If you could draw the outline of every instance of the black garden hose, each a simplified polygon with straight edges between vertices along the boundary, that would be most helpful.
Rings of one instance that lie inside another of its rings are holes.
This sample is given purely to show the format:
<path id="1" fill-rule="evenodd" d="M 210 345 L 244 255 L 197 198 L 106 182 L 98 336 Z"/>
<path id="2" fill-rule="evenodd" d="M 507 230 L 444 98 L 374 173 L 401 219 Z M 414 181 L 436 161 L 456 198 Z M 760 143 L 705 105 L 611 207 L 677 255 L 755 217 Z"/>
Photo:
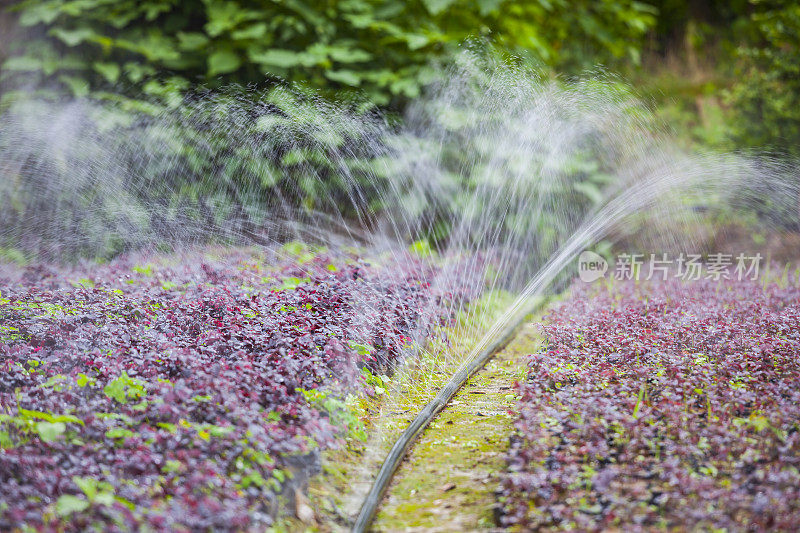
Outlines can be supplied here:
<path id="1" fill-rule="evenodd" d="M 432 401 L 425 406 L 393 445 L 382 465 L 370 490 L 363 502 L 361 509 L 352 529 L 352 533 L 364 533 L 370 526 L 392 478 L 403 459 L 420 433 L 425 430 L 433 419 L 447 404 L 472 375 L 486 364 L 494 355 L 505 347 L 516 335 L 527 317 L 536 308 L 543 304 L 543 300 L 537 299 L 534 304 L 529 305 L 527 312 L 520 314 L 518 319 L 509 325 L 488 345 L 457 371 Z"/>

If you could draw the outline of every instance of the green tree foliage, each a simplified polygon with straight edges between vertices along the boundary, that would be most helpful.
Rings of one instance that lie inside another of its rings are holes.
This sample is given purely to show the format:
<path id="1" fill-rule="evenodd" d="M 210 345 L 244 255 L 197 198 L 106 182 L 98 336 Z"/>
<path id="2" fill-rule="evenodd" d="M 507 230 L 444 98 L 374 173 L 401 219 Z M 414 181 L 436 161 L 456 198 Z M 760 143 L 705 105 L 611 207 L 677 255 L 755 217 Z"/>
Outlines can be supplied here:
<path id="1" fill-rule="evenodd" d="M 739 80 L 729 92 L 728 101 L 733 107 L 737 119 L 733 124 L 733 135 L 738 144 L 745 147 L 774 148 L 795 155 L 800 155 L 800 4 L 792 0 L 774 0 L 766 2 L 752 1 L 754 11 L 750 19 L 758 33 L 758 39 L 752 45 L 739 47 Z"/>
<path id="2" fill-rule="evenodd" d="M 282 221 L 307 223 L 320 212 L 352 217 L 367 210 L 368 201 L 380 206 L 380 189 L 386 186 L 371 169 L 372 161 L 385 150 L 381 138 L 387 133 L 381 120 L 351 115 L 341 106 L 334 106 L 276 87 L 261 94 L 232 89 L 198 98 L 185 98 L 180 106 L 164 110 L 154 105 L 142 110 L 89 98 L 70 103 L 20 100 L 3 114 L 4 127 L 0 129 L 0 153 L 8 164 L 8 179 L 0 179 L 0 247 L 19 248 L 32 257 L 61 258 L 84 256 L 103 258 L 153 243 L 222 242 L 268 242 L 283 238 Z"/>
<path id="3" fill-rule="evenodd" d="M 279 80 L 304 83 L 314 89 L 358 89 L 376 104 L 400 103 L 417 96 L 438 72 L 432 62 L 446 62 L 467 38 L 490 40 L 513 54 L 531 57 L 547 65 L 565 65 L 579 68 L 623 58 L 637 62 L 643 39 L 656 20 L 653 7 L 634 0 L 409 0 L 283 0 L 271 2 L 260 0 L 22 0 L 13 4 L 20 26 L 43 38 L 19 43 L 20 53 L 4 63 L 5 77 L 22 75 L 29 84 L 35 74 L 41 81 L 56 80 L 78 96 L 109 87 L 129 87 L 156 98 L 171 100 L 197 82 L 213 87 L 227 83 L 254 84 Z"/>
<path id="4" fill-rule="evenodd" d="M 649 0 L 658 13 L 646 50 L 647 68 L 642 71 L 627 68 L 626 73 L 637 80 L 638 86 L 653 94 L 664 114 L 686 140 L 725 149 L 774 149 L 794 155 L 800 154 L 800 25 L 800 4 L 791 0 Z"/>

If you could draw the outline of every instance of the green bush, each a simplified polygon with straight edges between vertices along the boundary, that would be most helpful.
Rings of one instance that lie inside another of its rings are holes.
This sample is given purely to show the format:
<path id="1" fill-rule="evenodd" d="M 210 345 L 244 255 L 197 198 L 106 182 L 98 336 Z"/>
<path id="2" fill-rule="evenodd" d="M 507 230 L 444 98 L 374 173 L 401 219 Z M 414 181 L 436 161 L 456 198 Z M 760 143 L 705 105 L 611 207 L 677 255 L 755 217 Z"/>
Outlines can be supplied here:
<path id="1" fill-rule="evenodd" d="M 177 104 L 181 93 L 198 82 L 213 87 L 231 83 L 246 85 L 283 80 L 325 90 L 359 90 L 378 105 L 413 99 L 437 74 L 434 62 L 447 62 L 467 38 L 489 39 L 508 52 L 532 58 L 549 65 L 568 65 L 580 68 L 621 58 L 637 60 L 645 33 L 655 23 L 654 8 L 633 0 L 484 0 L 477 2 L 462 0 L 345 0 L 269 2 L 254 0 L 25 0 L 15 2 L 13 9 L 26 33 L 26 41 L 18 43 L 18 53 L 2 66 L 5 78 L 22 76 L 29 87 L 35 75 L 41 83 L 52 80 L 79 96 L 120 87 Z"/>
<path id="2" fill-rule="evenodd" d="M 738 80 L 729 91 L 727 100 L 737 115 L 732 123 L 733 137 L 739 146 L 747 148 L 767 149 L 772 148 L 794 155 L 800 155 L 800 4 L 791 0 L 772 0 L 767 2 L 752 1 L 754 11 L 751 17 L 752 24 L 757 29 L 759 38 L 754 44 L 738 48 L 739 72 Z"/>
<path id="3" fill-rule="evenodd" d="M 400 200 L 387 206 L 391 219 L 405 222 L 412 237 L 424 236 L 426 245 L 441 253 L 462 250 L 480 250 L 514 258 L 514 278 L 505 278 L 503 287 L 514 287 L 527 281 L 584 220 L 588 213 L 604 204 L 610 191 L 620 182 L 619 172 L 626 159 L 620 155 L 642 145 L 646 130 L 641 126 L 650 118 L 625 85 L 603 74 L 565 83 L 549 79 L 546 72 L 530 70 L 524 66 L 493 65 L 466 54 L 454 74 L 427 98 L 415 103 L 408 113 L 407 131 L 414 133 L 391 138 L 389 157 L 376 161 L 376 174 L 395 184 Z"/>
<path id="4" fill-rule="evenodd" d="M 482 239 L 493 239 L 493 246 L 515 248 L 535 237 L 538 257 L 545 257 L 602 198 L 613 178 L 619 155 L 631 141 L 630 134 L 642 119 L 628 92 L 615 81 L 595 79 L 567 84 L 549 80 L 545 74 L 465 53 L 446 81 L 410 108 L 405 125 L 396 128 L 377 115 L 355 113 L 346 106 L 330 105 L 278 87 L 261 94 L 230 89 L 196 98 L 185 98 L 182 105 L 153 114 L 87 99 L 71 103 L 17 102 L 5 115 L 5 127 L 0 130 L 0 149 L 8 179 L 0 180 L 0 247 L 17 247 L 30 257 L 108 257 L 135 247 L 214 241 L 264 243 L 294 239 L 314 240 L 314 230 L 383 227 L 387 233 L 412 242 L 424 237 L 433 249 L 483 246 Z"/>
<path id="5" fill-rule="evenodd" d="M 220 241 L 231 242 L 269 242 L 293 237 L 292 224 L 299 229 L 319 216 L 354 217 L 370 212 L 370 202 L 378 203 L 384 183 L 371 172 L 370 163 L 382 150 L 381 139 L 387 130 L 382 121 L 308 99 L 278 87 L 261 94 L 231 90 L 183 100 L 183 105 L 154 114 L 88 99 L 71 103 L 17 102 L 4 114 L 4 127 L 0 129 L 0 153 L 5 164 L 0 185 L 0 247 L 18 247 L 31 257 L 62 258 L 81 256 L 108 257 L 129 249 L 156 244 Z"/>
<path id="6" fill-rule="evenodd" d="M 465 41 L 496 43 L 500 49 L 540 63 L 581 68 L 602 61 L 637 59 L 644 35 L 654 22 L 653 9 L 636 1 L 486 0 L 477 3 L 464 0 L 327 0 L 322 2 L 241 0 L 16 0 L 11 8 L 23 35 L 0 70 L 4 84 L 4 127 L 0 132 L 0 148 L 10 172 L 0 184 L 0 246 L 16 246 L 32 257 L 107 256 L 153 242 L 294 238 L 280 221 L 300 223 L 325 214 L 342 222 L 358 219 L 366 227 L 403 185 L 402 169 L 387 170 L 398 138 L 384 122 L 366 112 L 375 104 L 399 110 L 448 72 Z M 436 205 L 427 212 L 405 213 L 419 224 L 435 221 L 434 242 L 448 236 L 447 217 L 452 206 Z M 457 146 L 444 147 L 449 172 L 459 169 Z M 315 97 L 321 93 L 346 104 L 327 105 Z M 52 105 L 41 99 L 26 103 L 32 87 Z M 65 92 L 78 100 L 61 99 Z"/>

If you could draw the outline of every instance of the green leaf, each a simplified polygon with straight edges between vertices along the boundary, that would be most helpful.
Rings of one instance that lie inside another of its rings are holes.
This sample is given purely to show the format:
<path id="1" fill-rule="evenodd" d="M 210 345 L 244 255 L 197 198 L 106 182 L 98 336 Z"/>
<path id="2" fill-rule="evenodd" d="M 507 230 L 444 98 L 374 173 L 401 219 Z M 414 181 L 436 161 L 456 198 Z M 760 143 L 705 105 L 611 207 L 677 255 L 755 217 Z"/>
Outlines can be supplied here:
<path id="1" fill-rule="evenodd" d="M 55 440 L 66 431 L 66 425 L 62 422 L 38 422 L 36 425 L 36 430 L 43 442 L 51 442 Z"/>
<path id="2" fill-rule="evenodd" d="M 93 500 L 97 493 L 97 482 L 95 479 L 87 477 L 73 476 L 72 479 L 74 483 L 78 486 L 90 501 Z"/>
<path id="3" fill-rule="evenodd" d="M 52 387 L 56 387 L 64 382 L 67 378 L 64 375 L 58 374 L 50 377 L 46 382 L 42 384 L 42 387 L 48 388 Z"/>
<path id="4" fill-rule="evenodd" d="M 111 413 L 97 412 L 95 414 L 96 418 L 103 420 L 119 420 L 128 425 L 133 425 L 134 421 L 130 416 L 120 413 Z"/>
<path id="5" fill-rule="evenodd" d="M 769 419 L 761 415 L 751 416 L 750 420 L 750 424 L 754 427 L 757 432 L 760 432 L 769 427 L 770 427 Z"/>
<path id="6" fill-rule="evenodd" d="M 304 162 L 307 160 L 307 156 L 306 152 L 300 149 L 293 149 L 286 153 L 283 157 L 281 163 L 286 166 L 296 165 Z"/>
<path id="7" fill-rule="evenodd" d="M 128 429 L 122 428 L 113 428 L 106 431 L 105 436 L 112 439 L 133 437 L 135 434 L 134 432 Z"/>
<path id="8" fill-rule="evenodd" d="M 57 79 L 66 85 L 74 96 L 79 98 L 87 96 L 89 92 L 89 86 L 85 79 L 74 76 L 62 75 Z"/>
<path id="9" fill-rule="evenodd" d="M 283 125 L 287 124 L 287 120 L 283 117 L 277 114 L 267 114 L 258 118 L 255 125 L 257 130 L 263 132 L 269 132 Z"/>
<path id="10" fill-rule="evenodd" d="M 94 498 L 93 503 L 103 505 L 110 506 L 114 504 L 115 498 L 113 492 L 101 492 Z"/>
<path id="11" fill-rule="evenodd" d="M 223 49 L 215 52 L 208 57 L 208 76 L 215 76 L 221 74 L 225 74 L 236 71 L 241 65 L 241 59 L 236 53 L 230 50 Z"/>
<path id="12" fill-rule="evenodd" d="M 11 57 L 2 64 L 2 70 L 9 71 L 14 71 L 29 72 L 41 70 L 43 67 L 43 63 L 41 59 L 35 57 L 24 55 L 26 56 L 19 56 Z"/>
<path id="13" fill-rule="evenodd" d="M 218 437 L 222 437 L 228 435 L 234 431 L 233 427 L 226 426 L 222 426 L 210 425 L 207 430 L 211 436 Z"/>
<path id="14" fill-rule="evenodd" d="M 175 424 L 163 422 L 158 422 L 160 423 L 156 423 L 157 427 L 164 429 L 169 432 L 174 434 L 177 430 L 177 426 Z"/>
<path id="15" fill-rule="evenodd" d="M 121 403 L 127 403 L 126 391 L 126 387 L 120 382 L 114 380 L 106 385 L 103 390 L 104 394 L 108 397 L 117 401 Z"/>
<path id="16" fill-rule="evenodd" d="M 340 47 L 330 48 L 329 53 L 330 57 L 336 61 L 344 63 L 351 63 L 369 61 L 373 55 L 363 50 Z"/>
<path id="17" fill-rule="evenodd" d="M 485 16 L 492 12 L 497 10 L 504 1 L 505 0 L 478 0 L 479 11 L 482 16 Z"/>
<path id="18" fill-rule="evenodd" d="M 46 3 L 44 4 L 35 4 L 27 6 L 22 12 L 19 19 L 20 26 L 29 27 L 40 23 L 51 24 L 59 16 L 60 12 L 59 5 L 56 3 Z"/>
<path id="19" fill-rule="evenodd" d="M 118 81 L 120 74 L 121 69 L 117 63 L 94 63 L 93 66 L 94 70 L 101 74 L 105 80 L 112 84 L 114 84 Z"/>
<path id="20" fill-rule="evenodd" d="M 416 241 L 409 246 L 409 252 L 421 258 L 431 257 L 433 255 L 433 251 L 427 239 L 422 239 L 417 241 Z"/>
<path id="21" fill-rule="evenodd" d="M 50 422 L 77 423 L 83 425 L 83 422 L 78 418 L 72 415 L 61 415 L 20 408 L 19 411 L 20 415 L 29 419 L 38 419 Z"/>
<path id="22" fill-rule="evenodd" d="M 110 398 L 122 403 L 127 403 L 128 398 L 138 399 L 145 395 L 144 381 L 129 377 L 124 370 L 121 375 L 110 382 L 103 389 L 105 395 Z"/>
<path id="23" fill-rule="evenodd" d="M 263 65 L 284 68 L 294 67 L 303 64 L 304 58 L 304 54 L 288 50 L 276 49 L 272 49 L 264 52 L 256 53 L 250 55 L 250 59 L 254 62 Z"/>
<path id="24" fill-rule="evenodd" d="M 431 40 L 425 35 L 409 33 L 403 37 L 407 44 L 410 50 L 417 50 L 427 45 Z"/>
<path id="25" fill-rule="evenodd" d="M 327 78 L 337 82 L 352 86 L 358 86 L 361 82 L 361 78 L 355 72 L 347 70 L 340 70 L 338 71 L 328 71 L 324 74 Z"/>
<path id="26" fill-rule="evenodd" d="M 206 15 L 209 22 L 205 25 L 205 29 L 209 36 L 215 37 L 235 27 L 239 19 L 238 12 L 240 7 L 234 2 L 219 0 L 211 0 L 204 2 L 206 5 Z"/>
<path id="27" fill-rule="evenodd" d="M 352 341 L 348 343 L 350 347 L 356 351 L 359 355 L 364 356 L 369 356 L 374 348 L 369 345 L 357 343 Z"/>
<path id="28" fill-rule="evenodd" d="M 445 10 L 452 4 L 454 0 L 423 0 L 423 3 L 428 11 L 433 15 L 437 15 Z"/>
<path id="29" fill-rule="evenodd" d="M 95 32 L 89 28 L 81 28 L 74 30 L 67 30 L 60 28 L 55 28 L 50 31 L 50 34 L 54 36 L 63 42 L 68 46 L 73 47 L 95 36 Z"/>
<path id="30" fill-rule="evenodd" d="M 120 503 L 132 511 L 136 508 L 136 505 L 132 502 L 126 499 L 119 496 L 114 496 L 115 501 Z"/>
<path id="31" fill-rule="evenodd" d="M 171 2 L 148 2 L 143 6 L 146 12 L 145 17 L 147 21 L 154 21 L 160 14 L 165 12 L 169 12 L 172 7 Z"/>
<path id="32" fill-rule="evenodd" d="M 162 468 L 162 472 L 166 474 L 177 472 L 181 469 L 182 463 L 179 461 L 171 459 L 167 460 Z"/>
<path id="33" fill-rule="evenodd" d="M 114 487 L 110 483 L 90 477 L 73 476 L 72 480 L 83 492 L 86 496 L 90 504 L 112 505 L 115 499 L 114 494 Z"/>
<path id="34" fill-rule="evenodd" d="M 60 516 L 68 516 L 76 512 L 80 512 L 86 510 L 89 506 L 89 502 L 82 498 L 72 495 L 63 495 L 56 501 L 56 514 Z"/>
<path id="35" fill-rule="evenodd" d="M 603 197 L 602 192 L 598 186 L 593 183 L 584 181 L 585 182 L 577 182 L 573 184 L 573 188 L 577 191 L 581 193 L 585 196 L 594 204 L 598 204 L 602 201 Z"/>
<path id="36" fill-rule="evenodd" d="M 209 42 L 208 37 L 202 33 L 196 32 L 178 32 L 177 36 L 178 38 L 179 46 L 182 50 L 189 51 L 198 50 L 206 46 Z"/>
<path id="37" fill-rule="evenodd" d="M 243 29 L 231 32 L 232 39 L 237 41 L 242 40 L 259 40 L 264 38 L 267 32 L 267 24 L 262 22 L 262 23 L 253 24 Z"/>
<path id="38" fill-rule="evenodd" d="M 280 285 L 280 290 L 292 290 L 297 288 L 301 284 L 309 281 L 308 277 L 303 279 L 295 277 L 284 278 L 281 287 Z"/>
<path id="39" fill-rule="evenodd" d="M 137 83 L 143 80 L 147 76 L 155 75 L 156 71 L 153 67 L 132 62 L 129 62 L 124 65 L 124 70 L 126 75 L 132 82 Z"/>

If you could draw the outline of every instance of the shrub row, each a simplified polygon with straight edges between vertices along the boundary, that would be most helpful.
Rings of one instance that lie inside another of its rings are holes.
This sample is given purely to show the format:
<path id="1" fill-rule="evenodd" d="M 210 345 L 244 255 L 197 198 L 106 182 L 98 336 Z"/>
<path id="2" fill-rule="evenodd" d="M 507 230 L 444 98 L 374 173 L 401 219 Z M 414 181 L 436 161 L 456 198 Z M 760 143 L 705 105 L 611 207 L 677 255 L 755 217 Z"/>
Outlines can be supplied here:
<path id="1" fill-rule="evenodd" d="M 569 300 L 553 310 L 543 325 L 548 348 L 530 357 L 528 379 L 518 387 L 521 396 L 515 437 L 509 457 L 510 471 L 503 484 L 504 524 L 525 529 L 569 529 L 594 530 L 611 527 L 745 530 L 793 530 L 800 521 L 800 329 L 800 287 L 797 283 L 771 284 L 760 282 L 706 281 L 689 284 L 665 283 L 651 285 L 623 283 L 596 291 L 580 286 Z"/>
<path id="2" fill-rule="evenodd" d="M 334 259 L 299 249 L 292 259 L 267 268 L 260 257 L 236 252 L 214 260 L 202 255 L 191 261 L 138 265 L 123 257 L 109 265 L 68 272 L 37 266 L 0 278 L 0 481 L 0 530 L 27 526 L 47 530 L 200 530 L 261 530 L 274 521 L 282 500 L 319 469 L 319 451 L 340 445 L 345 438 L 363 437 L 363 426 L 345 394 L 367 390 L 365 368 L 385 371 L 397 362 L 406 346 L 449 317 L 430 301 L 445 302 L 464 295 L 438 292 L 431 287 L 432 268 L 414 260 L 395 266 L 391 273 L 350 257 Z"/>

